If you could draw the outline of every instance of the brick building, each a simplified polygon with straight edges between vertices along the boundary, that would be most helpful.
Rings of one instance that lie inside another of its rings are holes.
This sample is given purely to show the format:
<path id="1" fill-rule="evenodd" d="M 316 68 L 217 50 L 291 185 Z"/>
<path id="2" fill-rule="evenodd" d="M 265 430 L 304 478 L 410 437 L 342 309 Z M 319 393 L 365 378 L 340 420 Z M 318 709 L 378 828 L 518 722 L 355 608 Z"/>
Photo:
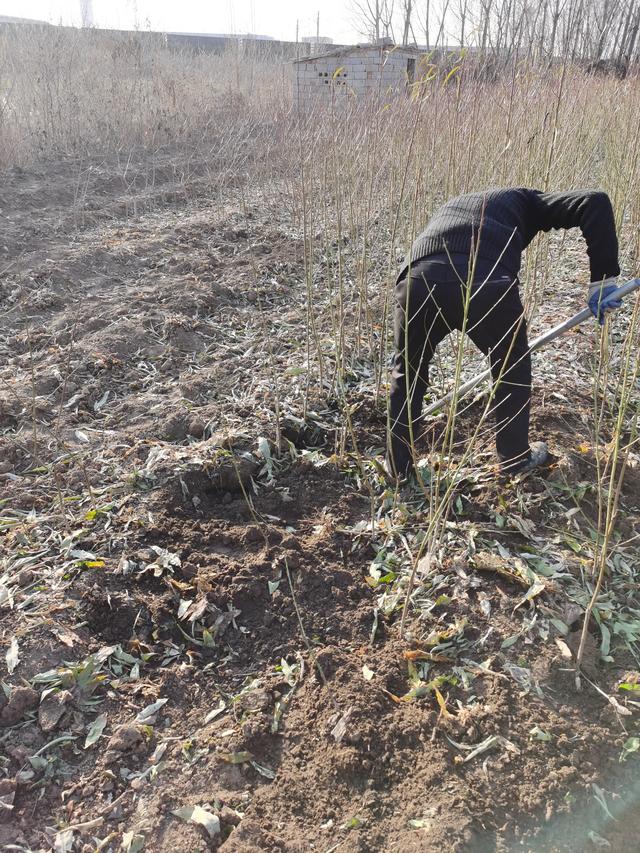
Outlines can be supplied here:
<path id="1" fill-rule="evenodd" d="M 426 61 L 426 52 L 418 48 L 406 46 L 386 44 L 370 44 L 339 48 L 329 52 L 299 59 L 294 64 L 296 70 L 294 84 L 296 93 L 301 102 L 312 101 L 316 99 L 330 99 L 332 94 L 371 95 L 405 94 L 411 84 L 421 76 L 421 61 Z"/>

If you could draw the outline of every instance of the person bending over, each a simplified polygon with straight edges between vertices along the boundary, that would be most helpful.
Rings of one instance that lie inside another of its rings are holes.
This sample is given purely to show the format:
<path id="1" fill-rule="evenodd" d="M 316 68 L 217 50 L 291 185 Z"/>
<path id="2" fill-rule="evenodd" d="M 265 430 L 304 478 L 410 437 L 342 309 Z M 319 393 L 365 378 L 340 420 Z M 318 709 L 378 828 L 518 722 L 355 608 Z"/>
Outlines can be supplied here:
<path id="1" fill-rule="evenodd" d="M 529 470 L 546 462 L 548 453 L 544 442 L 528 443 L 531 390 L 531 363 L 524 312 L 517 287 L 522 252 L 540 231 L 580 227 L 587 245 L 591 283 L 586 301 L 602 325 L 605 313 L 621 306 L 615 295 L 615 282 L 620 273 L 616 230 L 611 201 L 603 191 L 544 192 L 526 188 L 501 188 L 454 197 L 440 208 L 413 244 L 397 278 L 395 290 L 394 347 L 389 400 L 389 437 L 386 466 L 394 476 L 406 476 L 414 466 L 412 446 L 428 380 L 428 367 L 437 346 L 453 329 L 464 330 L 479 349 L 489 355 L 494 385 L 492 411 L 496 421 L 496 447 L 501 469 L 510 474 Z"/>

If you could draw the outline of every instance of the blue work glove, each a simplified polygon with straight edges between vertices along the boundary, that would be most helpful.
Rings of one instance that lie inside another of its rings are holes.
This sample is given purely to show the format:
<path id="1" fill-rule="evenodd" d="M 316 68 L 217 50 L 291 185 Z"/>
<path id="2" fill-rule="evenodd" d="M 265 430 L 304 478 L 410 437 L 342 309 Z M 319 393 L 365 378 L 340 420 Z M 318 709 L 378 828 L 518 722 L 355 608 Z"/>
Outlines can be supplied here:
<path id="1" fill-rule="evenodd" d="M 600 283 L 592 283 L 590 286 L 587 301 L 590 309 L 594 317 L 597 318 L 600 325 L 604 325 L 605 315 L 621 307 L 622 303 L 622 299 L 616 299 L 615 295 L 618 289 L 615 282 L 618 280 L 614 278 L 609 278 Z"/>

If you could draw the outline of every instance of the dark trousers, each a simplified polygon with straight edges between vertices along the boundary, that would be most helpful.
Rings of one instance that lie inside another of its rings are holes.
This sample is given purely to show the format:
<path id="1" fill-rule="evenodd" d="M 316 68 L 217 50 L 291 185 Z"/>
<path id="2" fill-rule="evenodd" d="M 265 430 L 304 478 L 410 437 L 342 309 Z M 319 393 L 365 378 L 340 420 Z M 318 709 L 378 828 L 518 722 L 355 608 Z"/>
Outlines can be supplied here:
<path id="1" fill-rule="evenodd" d="M 467 286 L 449 266 L 426 258 L 413 264 L 408 275 L 398 281 L 395 292 L 394 337 L 395 351 L 391 374 L 389 410 L 391 433 L 387 459 L 391 470 L 398 474 L 406 474 L 413 465 L 409 425 L 411 421 L 414 440 L 428 381 L 428 368 L 437 346 L 453 329 L 462 330 Z M 531 455 L 528 441 L 531 386 L 531 365 L 523 307 L 519 295 L 517 278 L 497 275 L 472 285 L 465 330 L 478 349 L 489 355 L 495 390 L 492 409 L 496 422 L 496 448 L 502 467 L 516 466 Z"/>

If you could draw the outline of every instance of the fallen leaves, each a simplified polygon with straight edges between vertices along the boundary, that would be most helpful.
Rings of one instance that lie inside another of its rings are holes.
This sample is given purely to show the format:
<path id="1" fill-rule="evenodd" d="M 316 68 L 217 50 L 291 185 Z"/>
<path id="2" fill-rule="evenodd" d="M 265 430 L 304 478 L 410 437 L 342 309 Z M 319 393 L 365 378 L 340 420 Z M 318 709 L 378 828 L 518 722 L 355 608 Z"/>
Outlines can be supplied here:
<path id="1" fill-rule="evenodd" d="M 219 818 L 209 811 L 197 805 L 195 806 L 187 806 L 171 811 L 171 814 L 187 822 L 191 822 L 203 826 L 211 839 L 220 834 L 221 827 Z"/>
<path id="2" fill-rule="evenodd" d="M 72 851 L 74 843 L 74 831 L 66 829 L 61 831 L 56 834 L 53 847 L 54 853 L 69 853 Z"/>
<path id="3" fill-rule="evenodd" d="M 540 726 L 535 725 L 529 732 L 529 737 L 531 740 L 535 740 L 543 742 L 550 742 L 552 739 L 552 735 L 548 732 L 539 727 Z"/>
<path id="4" fill-rule="evenodd" d="M 331 730 L 331 735 L 337 744 L 341 743 L 345 737 L 348 731 L 348 725 L 353 713 L 353 708 L 349 707 L 339 718 Z"/>
<path id="5" fill-rule="evenodd" d="M 243 764 L 252 761 L 253 755 L 248 751 L 240 751 L 236 752 L 218 752 L 217 754 L 220 759 L 225 762 L 234 765 Z"/>
<path id="6" fill-rule="evenodd" d="M 428 661 L 438 663 L 453 663 L 455 659 L 446 655 L 432 652 L 428 652 L 421 649 L 417 649 L 413 650 L 406 650 L 402 653 L 405 659 L 413 662 L 418 661 Z"/>
<path id="7" fill-rule="evenodd" d="M 626 673 L 625 675 L 618 685 L 618 690 L 637 694 L 640 698 L 640 673 L 636 672 Z"/>
<path id="8" fill-rule="evenodd" d="M 502 736 L 498 735 L 491 735 L 478 744 L 473 745 L 460 743 L 455 741 L 447 736 L 447 740 L 456 748 L 468 752 L 467 756 L 454 756 L 455 763 L 465 764 L 484 753 L 502 746 L 506 751 L 516 755 L 520 755 L 520 750 L 510 741 Z"/>
<path id="9" fill-rule="evenodd" d="M 374 671 L 369 668 L 365 663 L 362 668 L 362 672 L 363 678 L 367 681 L 371 681 L 374 677 Z"/>
<path id="10" fill-rule="evenodd" d="M 473 566 L 480 571 L 495 573 L 509 581 L 524 587 L 528 590 L 531 584 L 529 578 L 526 577 L 524 573 L 526 566 L 523 561 L 515 559 L 513 560 L 508 560 L 495 553 L 483 551 L 479 551 L 473 557 Z"/>
<path id="11" fill-rule="evenodd" d="M 157 712 L 168 702 L 168 698 L 162 698 L 144 708 L 136 717 L 136 722 L 151 725 L 156 721 Z"/>
<path id="12" fill-rule="evenodd" d="M 434 686 L 433 690 L 441 712 L 442 716 L 449 719 L 453 718 L 455 716 L 450 712 L 449 712 L 446 706 L 446 703 L 438 687 Z"/>
<path id="13" fill-rule="evenodd" d="M 640 737 L 634 736 L 627 739 L 623 745 L 619 760 L 621 762 L 625 761 L 629 755 L 640 751 Z"/>
<path id="14" fill-rule="evenodd" d="M 6 662 L 8 673 L 12 675 L 18 665 L 20 659 L 19 654 L 19 648 L 17 640 L 14 636 L 10 643 L 9 648 L 6 653 Z"/>
<path id="15" fill-rule="evenodd" d="M 122 839 L 122 846 L 123 853 L 139 853 L 144 848 L 145 840 L 144 836 L 133 832 L 124 832 Z"/>
<path id="16" fill-rule="evenodd" d="M 84 744 L 84 750 L 95 744 L 102 734 L 107 723 L 107 714 L 101 714 L 92 723 L 87 734 Z"/>

